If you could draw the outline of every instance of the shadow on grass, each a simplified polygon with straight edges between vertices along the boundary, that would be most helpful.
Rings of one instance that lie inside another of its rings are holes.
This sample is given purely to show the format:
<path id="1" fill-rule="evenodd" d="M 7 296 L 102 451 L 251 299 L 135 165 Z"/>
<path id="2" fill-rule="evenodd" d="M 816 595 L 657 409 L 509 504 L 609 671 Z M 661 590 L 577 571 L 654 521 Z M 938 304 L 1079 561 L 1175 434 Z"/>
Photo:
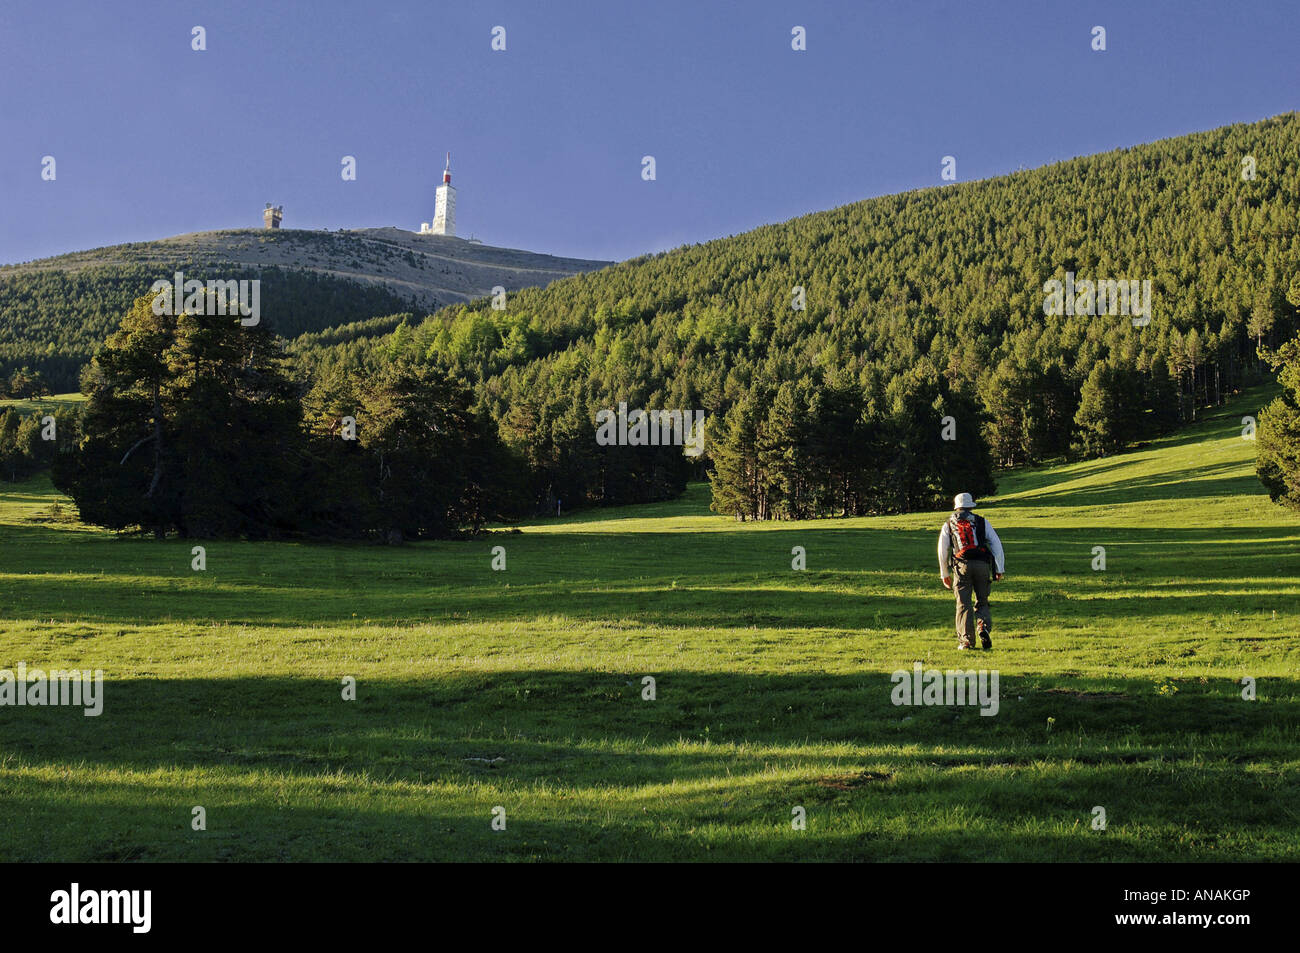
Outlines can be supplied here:
<path id="1" fill-rule="evenodd" d="M 651 859 L 720 856 L 843 859 L 896 859 L 1153 859 L 1224 848 L 1256 857 L 1293 852 L 1300 790 L 1293 782 L 1300 682 L 1266 679 L 1257 702 L 1244 702 L 1231 681 L 1186 681 L 1170 696 L 1144 680 L 1033 676 L 1002 680 L 1000 713 L 989 718 L 959 706 L 895 707 L 887 673 L 846 676 L 540 671 L 449 676 L 425 681 L 360 679 L 356 702 L 344 702 L 333 679 L 254 678 L 114 681 L 105 684 L 105 713 L 94 719 L 68 708 L 7 709 L 0 725 L 0 839 L 10 859 L 431 859 L 498 858 Z M 1086 821 L 1094 803 L 1145 833 L 1123 846 L 1042 829 Z M 788 840 L 790 804 L 806 804 L 810 818 L 851 826 Z M 190 833 L 189 808 L 199 802 L 210 812 L 207 836 Z M 490 811 L 506 804 L 511 837 L 490 831 Z M 657 700 L 641 699 L 641 674 L 657 676 Z M 49 777 L 23 774 L 49 766 Z"/>
<path id="2" fill-rule="evenodd" d="M 1174 472 L 1165 472 L 1118 480 L 1104 486 L 1088 486 L 1047 491 L 1018 489 L 1016 497 L 1008 506 L 1043 506 L 1082 507 L 1190 499 L 1204 497 L 1261 495 L 1264 490 L 1253 472 L 1229 477 L 1215 475 L 1242 470 L 1243 462 L 1232 461 L 1218 464 L 1201 464 L 1196 468 L 1196 476 L 1190 477 Z"/>
<path id="3" fill-rule="evenodd" d="M 648 861 L 1029 862 L 1250 861 L 1295 859 L 1294 833 L 1276 822 L 1277 804 L 1234 770 L 1212 766 L 1192 779 L 1171 771 L 1145 780 L 1142 793 L 1112 772 L 1091 772 L 1068 789 L 1046 787 L 1023 775 L 954 790 L 907 791 L 890 784 L 831 796 L 818 785 L 732 778 L 710 789 L 708 798 L 654 797 L 613 807 L 596 797 L 558 800 L 524 791 L 479 790 L 453 799 L 441 793 L 385 794 L 382 808 L 362 796 L 304 794 L 302 801 L 233 789 L 217 781 L 197 786 L 168 786 L 143 802 L 129 788 L 106 800 L 104 786 L 67 784 L 58 804 L 29 786 L 9 797 L 7 806 L 38 829 L 55 829 L 55 835 L 16 837 L 0 832 L 9 862 L 492 862 L 507 861 L 644 862 Z M 1089 831 L 1091 804 L 1110 803 L 1109 831 Z M 189 807 L 196 798 L 206 802 L 208 830 L 191 831 Z M 1202 807 L 1201 797 L 1234 792 L 1237 800 L 1227 811 Z M 806 809 L 807 830 L 791 833 L 791 804 Z M 506 810 L 507 830 L 494 831 L 489 824 L 498 808 Z"/>
<path id="4" fill-rule="evenodd" d="M 1243 415 L 1258 416 L 1259 410 L 1281 391 L 1275 384 L 1254 388 L 1233 398 L 1224 407 L 1204 409 L 1199 420 L 1176 432 L 1133 446 L 1114 456 L 1072 465 L 1059 461 L 1052 465 L 1003 471 L 998 474 L 999 490 L 997 499 L 1006 501 L 1006 505 L 1035 505 L 1039 498 L 1031 495 L 1024 499 L 1005 499 L 1035 493 L 1052 486 L 1142 466 L 1151 453 L 1231 438 L 1240 438 Z M 1203 481 L 1213 485 L 1198 487 L 1196 493 L 1174 493 L 1171 487 L 1157 492 L 1145 477 L 1132 481 L 1121 480 L 1111 489 L 1118 495 L 1102 500 L 1087 500 L 1093 488 L 1080 488 L 1078 505 L 1087 505 L 1091 502 L 1124 502 L 1189 498 L 1193 496 L 1243 493 L 1257 495 L 1264 491 L 1252 474 L 1232 481 Z M 1219 470 L 1250 465 L 1248 460 L 1219 466 Z M 1138 495 L 1125 496 L 1124 487 L 1132 487 Z M 1177 473 L 1166 473 L 1167 478 L 1177 481 Z M 1067 496 L 1077 492 L 1065 490 L 1060 494 Z M 1198 464 L 1197 473 L 1206 469 Z"/>
<path id="5" fill-rule="evenodd" d="M 1229 678 L 1168 680 L 1033 674 L 1000 678 L 997 714 L 981 716 L 978 705 L 895 706 L 890 673 L 760 675 L 666 670 L 617 672 L 526 670 L 446 675 L 419 681 L 361 677 L 355 702 L 342 700 L 340 680 L 274 677 L 105 680 L 103 714 L 92 718 L 71 707 L 7 707 L 0 734 L 5 754 L 25 759 L 82 762 L 140 769 L 267 764 L 292 773 L 369 768 L 412 780 L 481 775 L 469 758 L 488 758 L 506 758 L 505 774 L 562 778 L 563 761 L 624 761 L 636 767 L 636 783 L 678 779 L 674 753 L 645 751 L 686 741 L 720 749 L 697 752 L 711 760 L 753 768 L 772 760 L 772 750 L 837 744 L 898 749 L 897 760 L 948 765 L 1027 764 L 1040 758 L 1117 763 L 1192 756 L 1251 762 L 1270 755 L 1293 757 L 1300 726 L 1300 681 L 1279 678 L 1261 679 L 1258 702 L 1243 701 L 1240 686 Z M 642 699 L 644 675 L 656 677 L 656 700 Z M 995 655 L 961 659 L 963 668 L 988 666 Z M 1216 751 L 1212 739 L 1234 738 L 1232 746 Z M 910 747 L 935 750 L 902 754 Z"/>

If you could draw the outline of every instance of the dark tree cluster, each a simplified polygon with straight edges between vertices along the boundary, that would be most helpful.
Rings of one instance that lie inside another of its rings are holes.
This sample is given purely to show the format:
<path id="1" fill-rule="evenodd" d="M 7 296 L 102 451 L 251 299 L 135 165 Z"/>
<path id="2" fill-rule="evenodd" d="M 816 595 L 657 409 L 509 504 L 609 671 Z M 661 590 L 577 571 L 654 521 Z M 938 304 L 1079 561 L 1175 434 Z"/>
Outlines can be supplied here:
<path id="1" fill-rule="evenodd" d="M 952 391 L 946 380 L 924 363 L 889 382 L 882 400 L 872 400 L 845 375 L 825 381 L 767 382 L 755 388 L 729 409 L 711 444 L 713 509 L 742 519 L 798 519 L 900 512 L 937 507 L 961 491 L 984 495 L 996 490 L 988 449 L 980 437 L 980 410 L 972 397 Z"/>
<path id="2" fill-rule="evenodd" d="M 0 412 L 0 477 L 14 483 L 52 467 L 59 450 L 76 445 L 79 419 L 76 412 L 65 408 L 59 408 L 45 412 L 21 413 L 13 408 L 2 408 Z"/>
<path id="3" fill-rule="evenodd" d="M 142 529 L 158 536 L 263 538 L 299 535 L 399 540 L 450 536 L 480 527 L 509 501 L 514 463 L 489 424 L 474 414 L 470 390 L 433 369 L 396 366 L 367 379 L 352 377 L 323 382 L 306 395 L 289 375 L 281 341 L 264 326 L 243 327 L 236 316 L 156 315 L 147 296 L 138 300 L 86 373 L 87 398 L 76 448 L 54 458 L 55 486 L 72 497 L 85 521 L 117 529 Z"/>
<path id="4" fill-rule="evenodd" d="M 14 399 L 34 399 L 53 395 L 53 391 L 40 371 L 34 371 L 30 367 L 24 366 L 14 371 L 6 380 L 0 378 L 0 397 Z"/>

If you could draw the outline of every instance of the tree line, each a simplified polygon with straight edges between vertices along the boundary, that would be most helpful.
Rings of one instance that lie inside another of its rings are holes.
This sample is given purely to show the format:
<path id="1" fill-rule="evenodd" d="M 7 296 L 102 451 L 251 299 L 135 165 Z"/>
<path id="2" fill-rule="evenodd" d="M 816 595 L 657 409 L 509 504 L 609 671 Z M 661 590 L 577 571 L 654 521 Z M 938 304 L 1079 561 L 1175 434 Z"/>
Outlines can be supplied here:
<path id="1" fill-rule="evenodd" d="M 7 379 L 0 377 L 0 398 L 13 399 L 29 399 L 50 396 L 54 393 L 43 375 L 27 366 L 24 366 L 13 371 Z"/>
<path id="2" fill-rule="evenodd" d="M 11 407 L 0 409 L 0 477 L 14 483 L 52 467 L 60 447 L 75 447 L 78 441 L 79 414 L 74 410 L 62 407 L 50 411 L 34 413 L 22 413 Z"/>

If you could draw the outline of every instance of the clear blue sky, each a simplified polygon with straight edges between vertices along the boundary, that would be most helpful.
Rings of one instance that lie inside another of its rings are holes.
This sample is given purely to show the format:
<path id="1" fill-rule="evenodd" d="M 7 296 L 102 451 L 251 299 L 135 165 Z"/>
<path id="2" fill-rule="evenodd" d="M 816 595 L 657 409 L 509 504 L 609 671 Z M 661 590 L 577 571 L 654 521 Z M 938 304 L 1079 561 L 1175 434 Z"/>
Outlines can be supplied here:
<path id="1" fill-rule="evenodd" d="M 1300 2 L 1022 0 L 926 2 L 547 2 L 330 0 L 292 5 L 274 2 L 32 2 L 5 0 L 0 16 L 0 263 L 206 229 L 259 226 L 266 201 L 284 205 L 286 227 L 417 226 L 430 219 L 444 151 L 452 150 L 460 232 L 495 244 L 572 256 L 615 259 L 706 240 L 872 196 L 939 184 L 940 157 L 954 154 L 961 181 L 1294 110 L 1300 100 Z M 656 156 L 658 181 L 641 180 L 641 156 Z M 1107 52 L 1089 49 L 1093 25 L 1107 28 Z M 341 156 L 357 157 L 358 179 L 341 181 Z M 807 27 L 807 52 L 789 48 L 794 25 Z M 190 50 L 194 25 L 207 28 L 207 51 Z M 506 26 L 507 51 L 489 49 L 495 25 Z M 41 181 L 41 158 L 56 157 L 57 180 Z"/>

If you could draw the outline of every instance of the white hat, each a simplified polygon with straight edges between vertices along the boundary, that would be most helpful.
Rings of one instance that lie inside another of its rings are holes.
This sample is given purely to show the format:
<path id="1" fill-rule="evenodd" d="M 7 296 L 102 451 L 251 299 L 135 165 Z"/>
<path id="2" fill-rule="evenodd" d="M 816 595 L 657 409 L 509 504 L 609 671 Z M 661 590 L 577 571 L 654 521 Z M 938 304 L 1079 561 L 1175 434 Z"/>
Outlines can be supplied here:
<path id="1" fill-rule="evenodd" d="M 973 509 L 976 505 L 975 501 L 969 493 L 961 493 L 954 498 L 953 510 L 966 509 Z"/>

